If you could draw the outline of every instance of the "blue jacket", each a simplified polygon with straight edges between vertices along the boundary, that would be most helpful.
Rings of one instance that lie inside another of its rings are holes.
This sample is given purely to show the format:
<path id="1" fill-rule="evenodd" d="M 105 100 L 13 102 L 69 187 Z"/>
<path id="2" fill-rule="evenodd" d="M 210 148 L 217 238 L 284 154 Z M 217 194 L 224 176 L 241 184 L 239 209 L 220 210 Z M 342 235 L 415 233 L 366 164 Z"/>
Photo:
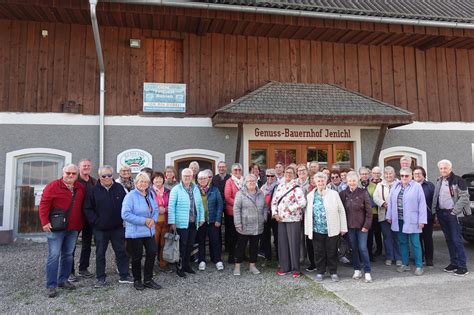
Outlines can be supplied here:
<path id="1" fill-rule="evenodd" d="M 435 189 L 435 185 L 431 182 L 424 180 L 421 184 L 424 192 L 426 204 L 427 206 L 427 216 L 431 221 L 433 220 L 432 207 L 433 198 Z"/>
<path id="2" fill-rule="evenodd" d="M 187 229 L 189 225 L 189 220 L 190 200 L 189 195 L 183 185 L 181 181 L 180 183 L 171 190 L 168 207 L 168 224 L 175 224 L 177 228 L 182 229 Z M 204 208 L 199 188 L 195 184 L 191 183 L 193 190 L 194 199 L 195 203 L 195 208 L 197 213 L 196 220 L 196 226 L 198 227 L 200 222 L 204 222 Z"/>
<path id="3" fill-rule="evenodd" d="M 426 209 L 427 207 L 424 193 L 421 185 L 413 180 L 411 180 L 408 184 L 404 191 L 403 198 L 403 233 L 409 234 L 422 232 L 418 225 L 421 224 L 427 224 L 427 213 Z M 398 216 L 397 199 L 401 189 L 402 185 L 401 181 L 399 181 L 394 184 L 390 193 L 390 198 L 388 204 L 387 212 L 386 216 L 387 220 L 392 220 L 391 227 L 392 231 L 399 232 L 399 227 Z"/>
<path id="4" fill-rule="evenodd" d="M 109 230 L 123 227 L 123 223 L 121 215 L 121 211 L 124 198 L 126 194 L 123 188 L 120 184 L 113 182 L 112 186 L 107 190 L 99 181 L 97 184 L 87 191 L 87 196 L 84 202 L 84 206 L 83 210 L 88 222 L 92 225 L 94 229 L 103 230 Z"/>
<path id="5" fill-rule="evenodd" d="M 154 236 L 155 231 L 155 227 L 149 228 L 145 225 L 146 218 L 152 218 L 156 223 L 158 219 L 158 209 L 157 204 L 152 194 L 147 194 L 146 198 L 148 198 L 149 203 L 152 208 L 152 213 L 150 213 L 148 203 L 138 190 L 134 189 L 125 196 L 122 206 L 122 218 L 125 222 L 125 238 L 133 238 L 150 237 Z"/>
<path id="6" fill-rule="evenodd" d="M 214 186 L 211 185 L 211 186 L 207 192 L 208 219 L 208 223 L 213 223 L 217 222 L 221 223 L 222 219 L 222 215 L 224 206 L 223 200 L 220 193 L 218 188 Z"/>

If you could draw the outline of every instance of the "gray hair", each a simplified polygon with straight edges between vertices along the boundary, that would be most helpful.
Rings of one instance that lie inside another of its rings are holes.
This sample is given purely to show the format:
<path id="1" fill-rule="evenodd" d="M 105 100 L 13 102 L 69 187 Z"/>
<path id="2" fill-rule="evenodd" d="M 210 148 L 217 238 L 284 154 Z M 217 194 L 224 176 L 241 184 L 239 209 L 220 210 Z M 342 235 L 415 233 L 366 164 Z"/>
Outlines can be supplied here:
<path id="1" fill-rule="evenodd" d="M 212 178 L 213 174 L 212 170 L 208 169 L 205 169 L 204 172 L 207 173 L 207 176 L 211 176 Z"/>
<path id="2" fill-rule="evenodd" d="M 350 178 L 354 178 L 358 181 L 359 180 L 359 176 L 358 176 L 357 172 L 353 171 L 351 171 L 347 173 L 346 176 L 346 180 L 349 180 Z"/>
<path id="3" fill-rule="evenodd" d="M 218 165 L 223 164 L 227 166 L 226 162 L 224 161 L 219 161 L 217 165 L 220 166 Z"/>
<path id="4" fill-rule="evenodd" d="M 315 164 L 319 166 L 319 163 L 316 161 L 312 161 L 309 163 L 309 167 L 310 166 Z"/>
<path id="5" fill-rule="evenodd" d="M 391 166 L 387 166 L 384 168 L 384 172 L 391 173 L 395 174 L 395 169 Z"/>
<path id="6" fill-rule="evenodd" d="M 122 165 L 119 170 L 120 173 L 122 170 L 131 170 L 131 168 L 127 165 Z"/>
<path id="7" fill-rule="evenodd" d="M 246 184 L 249 179 L 255 179 L 253 180 L 257 181 L 257 177 L 256 176 L 252 174 L 248 174 L 245 178 L 245 182 Z"/>
<path id="8" fill-rule="evenodd" d="M 192 175 L 193 173 L 191 169 L 189 168 L 184 168 L 181 172 L 181 176 L 185 175 L 183 174 L 186 173 L 190 173 Z"/>
<path id="9" fill-rule="evenodd" d="M 108 165 L 104 165 L 100 167 L 99 167 L 98 171 L 98 175 L 101 176 L 104 172 L 106 170 L 110 170 L 111 173 L 115 172 L 114 171 L 112 166 Z"/>
<path id="10" fill-rule="evenodd" d="M 449 169 L 452 169 L 452 162 L 450 160 L 444 159 L 442 160 L 440 160 L 437 164 L 438 169 L 441 165 L 445 165 L 448 166 Z"/>
<path id="11" fill-rule="evenodd" d="M 86 161 L 93 163 L 92 162 L 90 159 L 86 158 L 79 160 L 78 165 L 79 167 L 83 162 L 87 162 Z"/>
<path id="12" fill-rule="evenodd" d="M 192 161 L 191 163 L 190 161 L 189 168 L 191 168 L 191 166 L 197 166 L 198 170 L 200 168 L 199 163 L 196 161 Z"/>
<path id="13" fill-rule="evenodd" d="M 316 172 L 318 173 L 314 174 L 313 179 L 316 181 L 317 178 L 322 178 L 326 181 L 324 182 L 327 182 L 328 178 L 327 174 L 326 174 L 322 172 Z"/>
<path id="14" fill-rule="evenodd" d="M 409 161 L 410 163 L 412 162 L 412 158 L 410 156 L 406 155 L 405 155 L 400 158 L 400 162 L 403 161 Z"/>
<path id="15" fill-rule="evenodd" d="M 200 171 L 197 176 L 197 179 L 203 178 L 207 179 L 208 178 L 208 174 L 207 170 L 202 170 L 204 171 Z"/>
<path id="16" fill-rule="evenodd" d="M 134 182 L 135 186 L 136 185 L 140 179 L 144 179 L 149 183 L 150 183 L 150 179 L 149 175 L 145 172 L 141 172 L 135 177 Z"/>
<path id="17" fill-rule="evenodd" d="M 372 168 L 372 172 L 376 171 L 381 172 L 381 168 L 377 166 L 376 166 Z"/>
<path id="18" fill-rule="evenodd" d="M 406 175 L 412 175 L 412 169 L 409 167 L 402 167 L 400 170 L 400 174 L 402 174 L 402 173 Z"/>
<path id="19" fill-rule="evenodd" d="M 271 175 L 276 175 L 275 169 L 271 168 L 270 168 L 266 170 L 265 174 L 268 175 L 266 174 Z"/>
<path id="20" fill-rule="evenodd" d="M 64 172 L 68 169 L 72 167 L 75 168 L 76 172 L 80 171 L 79 170 L 78 166 L 72 163 L 69 163 L 65 165 L 62 170 Z"/>
<path id="21" fill-rule="evenodd" d="M 242 169 L 242 165 L 239 163 L 235 163 L 233 164 L 232 165 L 231 170 L 235 170 L 233 169 L 238 168 Z"/>
<path id="22" fill-rule="evenodd" d="M 370 173 L 370 169 L 369 169 L 366 167 L 360 167 L 358 171 L 359 174 L 364 171 L 366 171 L 366 172 Z"/>

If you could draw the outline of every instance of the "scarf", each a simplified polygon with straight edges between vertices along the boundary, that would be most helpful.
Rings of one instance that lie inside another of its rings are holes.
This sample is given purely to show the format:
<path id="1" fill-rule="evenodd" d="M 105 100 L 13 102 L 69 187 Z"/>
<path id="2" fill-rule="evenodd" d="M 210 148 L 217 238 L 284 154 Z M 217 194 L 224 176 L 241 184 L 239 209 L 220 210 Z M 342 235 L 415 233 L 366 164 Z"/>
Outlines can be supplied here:
<path id="1" fill-rule="evenodd" d="M 381 178 L 377 179 L 374 179 L 374 178 L 370 181 L 373 182 L 375 184 L 377 184 L 381 182 L 382 180 Z"/>
<path id="2" fill-rule="evenodd" d="M 238 189 L 239 190 L 241 190 L 244 186 L 244 180 L 242 176 L 240 179 L 233 175 L 232 174 L 231 178 Z"/>
<path id="3" fill-rule="evenodd" d="M 125 178 L 120 177 L 121 184 L 129 191 L 133 190 L 135 187 L 134 188 L 134 183 L 132 179 L 131 180 L 131 176 L 128 180 L 123 179 Z"/>
<path id="4" fill-rule="evenodd" d="M 264 193 L 265 195 L 270 194 L 271 194 L 275 187 L 279 184 L 278 181 L 275 180 L 271 185 L 268 185 L 268 182 L 265 186 Z"/>

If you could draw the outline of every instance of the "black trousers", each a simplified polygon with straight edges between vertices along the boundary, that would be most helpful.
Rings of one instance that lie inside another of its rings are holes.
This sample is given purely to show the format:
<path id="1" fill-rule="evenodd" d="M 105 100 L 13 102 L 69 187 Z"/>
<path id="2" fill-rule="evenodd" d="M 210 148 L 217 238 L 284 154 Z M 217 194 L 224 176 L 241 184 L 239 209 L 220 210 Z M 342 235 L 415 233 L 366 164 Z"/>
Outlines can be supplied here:
<path id="1" fill-rule="evenodd" d="M 310 263 L 311 266 L 315 266 L 315 253 L 313 243 L 314 242 L 305 235 L 305 240 L 307 253 L 308 259 Z"/>
<path id="2" fill-rule="evenodd" d="M 433 215 L 429 214 L 428 215 L 427 220 L 427 224 L 425 224 L 423 230 L 422 228 L 422 233 L 420 233 L 420 239 L 422 248 L 423 256 L 425 260 L 425 262 L 433 262 L 433 254 L 434 250 L 433 241 L 433 228 L 434 220 Z"/>
<path id="3" fill-rule="evenodd" d="M 337 274 L 337 265 L 338 259 L 337 248 L 337 244 L 339 236 L 328 237 L 328 234 L 320 234 L 313 231 L 313 240 L 312 240 L 315 253 L 315 261 L 317 270 L 319 274 L 324 274 L 328 268 L 330 274 Z"/>
<path id="4" fill-rule="evenodd" d="M 81 251 L 79 265 L 79 271 L 84 271 L 88 269 L 90 261 L 91 251 L 92 240 L 93 234 L 93 230 L 91 226 L 87 223 L 86 223 L 81 231 L 82 239 Z M 75 273 L 75 265 L 73 262 L 71 273 Z M 75 252 L 76 247 L 73 252 L 73 261 L 74 263 Z"/>
<path id="5" fill-rule="evenodd" d="M 367 246 L 370 258 L 374 256 L 373 249 L 374 239 L 375 237 L 376 248 L 375 252 L 380 253 L 381 253 L 383 248 L 382 233 L 380 222 L 378 222 L 378 215 L 373 213 L 372 218 L 372 224 L 370 229 L 369 229 L 367 242 Z"/>
<path id="6" fill-rule="evenodd" d="M 260 235 L 244 235 L 239 233 L 238 235 L 237 246 L 235 252 L 235 263 L 241 263 L 245 254 L 245 250 L 247 245 L 248 242 L 249 244 L 249 262 L 252 263 L 256 263 L 257 261 L 258 247 L 258 242 L 260 238 Z"/>
<path id="7" fill-rule="evenodd" d="M 215 264 L 221 261 L 221 245 L 219 235 L 220 237 L 220 227 L 216 227 L 214 222 L 210 223 L 205 222 L 198 230 L 197 234 L 198 244 L 199 242 L 198 258 L 199 262 L 205 262 L 206 252 L 206 242 L 207 236 L 209 239 L 209 243 L 210 257 L 211 261 Z"/>
<path id="8" fill-rule="evenodd" d="M 184 271 L 188 271 L 191 270 L 190 261 L 190 257 L 196 237 L 197 232 L 196 227 L 196 223 L 190 221 L 188 228 L 184 229 L 177 229 L 177 232 L 180 237 L 179 243 L 180 247 L 180 261 L 177 265 L 177 268 Z"/>
<path id="9" fill-rule="evenodd" d="M 273 233 L 273 242 L 276 252 L 276 257 L 278 257 L 278 222 L 271 218 L 271 214 L 267 214 L 267 220 L 264 224 L 264 230 L 260 237 L 260 251 L 264 253 L 266 259 L 271 261 L 272 257 L 272 253 L 271 238 Z"/>
<path id="10" fill-rule="evenodd" d="M 106 276 L 105 269 L 106 271 L 106 252 L 110 241 L 116 257 L 117 268 L 118 268 L 121 278 L 127 277 L 129 274 L 129 259 L 126 254 L 125 249 L 125 232 L 123 227 L 118 227 L 120 228 L 105 231 L 96 229 L 94 233 L 96 241 L 96 276 L 98 280 L 105 280 Z"/>
<path id="11" fill-rule="evenodd" d="M 143 247 L 145 247 L 145 255 L 144 276 L 143 278 L 145 282 L 152 280 L 153 276 L 153 266 L 154 266 L 157 249 L 156 244 L 154 237 L 145 237 L 141 238 L 126 239 L 130 245 L 132 253 L 132 273 L 135 281 L 141 281 L 141 262 L 143 254 Z"/>
<path id="12" fill-rule="evenodd" d="M 225 237 L 227 249 L 229 256 L 229 263 L 233 263 L 234 258 L 235 254 L 235 249 L 237 241 L 238 234 L 235 228 L 234 221 L 234 217 L 229 215 L 225 214 Z"/>

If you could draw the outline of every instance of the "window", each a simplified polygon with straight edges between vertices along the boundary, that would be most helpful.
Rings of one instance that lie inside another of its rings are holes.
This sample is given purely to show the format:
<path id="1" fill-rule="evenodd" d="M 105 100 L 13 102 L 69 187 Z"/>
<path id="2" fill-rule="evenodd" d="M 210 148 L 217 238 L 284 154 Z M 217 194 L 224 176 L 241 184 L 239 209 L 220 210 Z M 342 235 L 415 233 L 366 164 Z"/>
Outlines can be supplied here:
<path id="1" fill-rule="evenodd" d="M 196 161 L 199 163 L 200 171 L 207 169 L 214 170 L 215 168 L 215 161 L 208 159 L 200 158 L 198 157 L 194 158 L 190 157 L 192 158 L 188 158 L 177 160 L 175 160 L 174 165 L 175 169 L 177 170 L 178 180 L 182 179 L 181 178 L 181 171 L 184 169 L 189 167 L 189 165 L 192 161 Z"/>
<path id="2" fill-rule="evenodd" d="M 415 166 L 423 166 L 428 173 L 427 165 L 427 161 L 426 152 L 412 147 L 408 147 L 396 146 L 398 147 L 393 147 L 382 150 L 379 156 L 379 165 L 382 169 L 386 166 L 390 166 L 394 167 L 397 175 L 400 169 L 400 158 L 406 155 L 412 157 L 412 168 Z"/>

